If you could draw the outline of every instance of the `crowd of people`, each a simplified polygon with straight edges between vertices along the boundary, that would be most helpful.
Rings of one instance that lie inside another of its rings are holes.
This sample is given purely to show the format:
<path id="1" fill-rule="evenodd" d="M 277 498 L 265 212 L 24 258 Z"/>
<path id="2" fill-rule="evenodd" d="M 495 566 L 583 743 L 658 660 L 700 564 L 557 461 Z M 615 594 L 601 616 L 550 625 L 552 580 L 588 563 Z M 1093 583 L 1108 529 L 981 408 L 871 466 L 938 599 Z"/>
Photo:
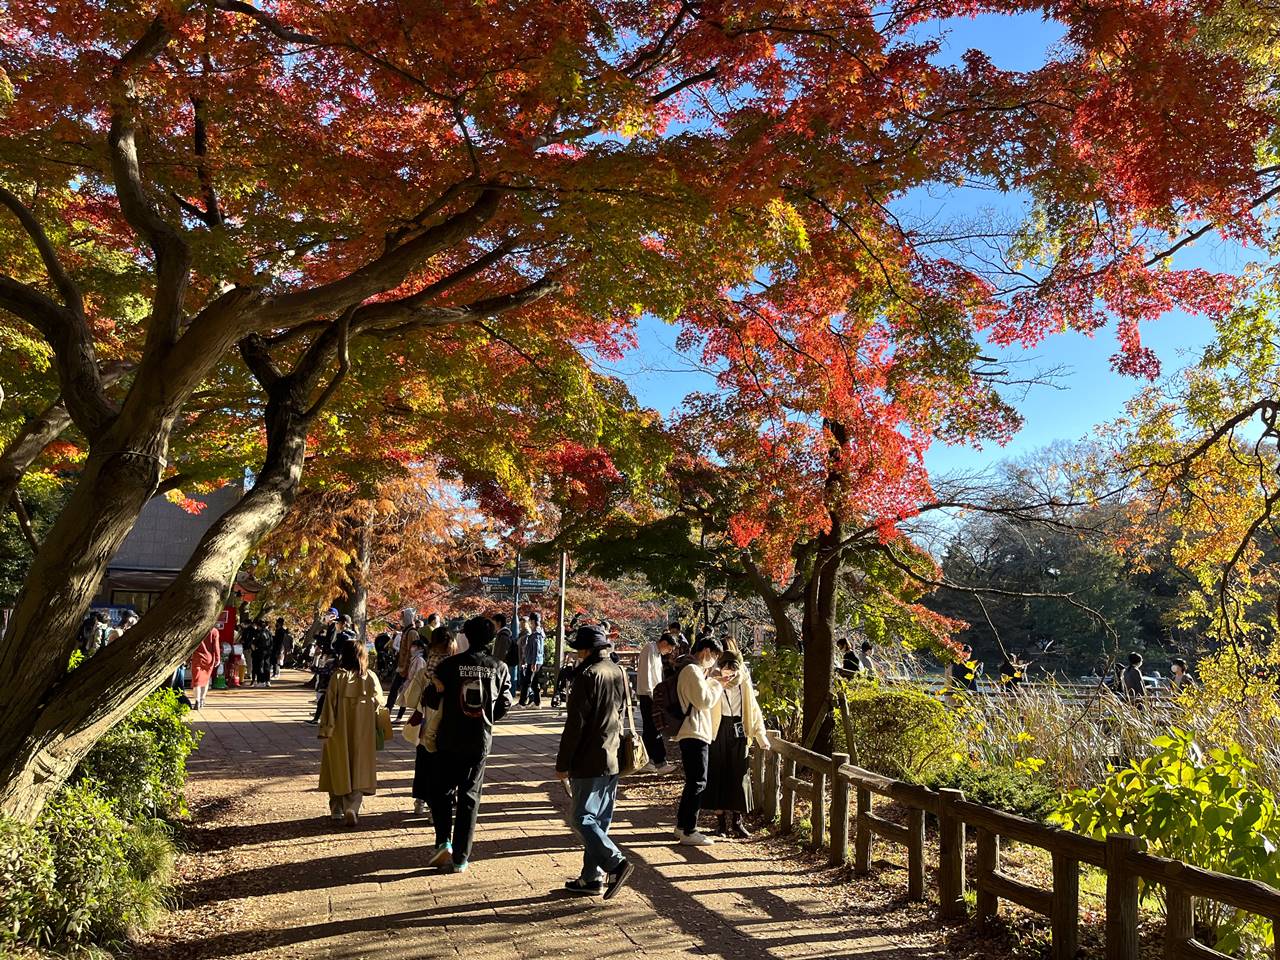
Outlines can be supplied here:
<path id="1" fill-rule="evenodd" d="M 571 797 L 570 823 L 584 846 L 582 869 L 565 886 L 570 893 L 611 897 L 627 882 L 633 867 L 609 836 L 620 776 L 625 772 L 669 772 L 668 744 L 680 754 L 683 784 L 674 812 L 674 840 L 685 845 L 713 844 L 713 835 L 750 836 L 743 816 L 752 808 L 749 761 L 751 745 L 768 746 L 764 723 L 743 653 L 731 639 L 704 634 L 691 644 L 677 622 L 641 648 L 636 670 L 640 733 L 635 732 L 631 682 L 615 651 L 608 621 L 581 625 L 566 639 L 573 653 L 553 679 L 564 704 L 564 724 L 554 769 Z M 502 612 L 447 625 L 436 613 L 421 620 L 406 610 L 397 636 L 381 636 L 373 643 L 374 655 L 393 671 L 386 696 L 367 647 L 349 640 L 339 619 L 332 643 L 318 653 L 316 722 L 323 743 L 319 788 L 327 793 L 332 818 L 357 826 L 362 798 L 376 790 L 376 750 L 393 732 L 392 708 L 407 714 L 401 733 L 414 747 L 413 814 L 429 816 L 436 840 L 428 864 L 450 874 L 469 869 L 494 727 L 517 705 L 537 707 L 549 678 L 543 670 L 545 633 L 536 614 L 523 618 L 514 634 Z M 714 817 L 714 829 L 700 829 L 702 816 Z M 624 771 L 624 756 L 644 761 Z"/>

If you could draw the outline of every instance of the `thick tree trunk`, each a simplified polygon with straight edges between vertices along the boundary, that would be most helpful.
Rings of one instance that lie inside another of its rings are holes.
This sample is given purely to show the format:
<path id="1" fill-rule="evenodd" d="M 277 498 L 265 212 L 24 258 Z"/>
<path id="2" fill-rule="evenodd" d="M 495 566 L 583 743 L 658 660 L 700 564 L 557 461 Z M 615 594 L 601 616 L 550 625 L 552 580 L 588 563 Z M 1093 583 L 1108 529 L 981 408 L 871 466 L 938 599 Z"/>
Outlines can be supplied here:
<path id="1" fill-rule="evenodd" d="M 822 535 L 824 549 L 819 552 L 820 561 L 806 587 L 803 608 L 804 668 L 804 727 L 807 739 L 811 737 L 812 749 L 826 753 L 830 751 L 833 728 L 831 705 L 832 684 L 834 676 L 834 650 L 836 590 L 841 565 L 838 554 L 831 551 L 832 544 L 838 544 L 842 528 L 837 523 L 831 533 Z"/>
<path id="2" fill-rule="evenodd" d="M 368 598 L 368 583 L 370 571 L 371 533 L 367 518 L 354 520 L 349 524 L 352 550 L 352 558 L 347 566 L 343 587 L 345 595 L 338 608 L 350 616 L 360 641 L 365 642 L 367 636 Z"/>
<path id="3" fill-rule="evenodd" d="M 96 740 L 171 673 L 213 625 L 229 594 L 236 574 L 252 546 L 284 517 L 296 491 L 305 455 L 305 423 L 297 397 L 283 391 L 268 401 L 268 455 L 253 488 L 208 530 L 182 572 L 134 628 L 70 674 L 65 668 L 79 623 L 106 564 L 158 481 L 158 461 L 115 455 L 89 468 L 38 557 L 16 614 L 25 616 L 18 631 L 6 639 L 0 696 L 0 813 L 30 822 Z M 48 557 L 73 558 L 79 520 L 90 530 L 80 537 L 96 545 L 93 555 L 69 572 L 51 570 Z M 33 616 L 31 596 L 74 596 L 71 615 L 53 610 Z M 42 652 L 12 641 L 43 624 L 54 624 Z M 84 501 L 93 494 L 106 501 L 89 510 Z M 115 541 L 108 551 L 101 544 Z"/>

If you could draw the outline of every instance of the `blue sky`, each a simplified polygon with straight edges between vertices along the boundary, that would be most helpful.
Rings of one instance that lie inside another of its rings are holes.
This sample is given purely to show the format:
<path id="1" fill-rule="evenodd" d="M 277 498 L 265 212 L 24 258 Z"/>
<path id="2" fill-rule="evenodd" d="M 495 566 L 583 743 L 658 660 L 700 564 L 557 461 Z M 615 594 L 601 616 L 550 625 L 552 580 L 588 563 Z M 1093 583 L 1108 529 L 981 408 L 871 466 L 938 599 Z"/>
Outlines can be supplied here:
<path id="1" fill-rule="evenodd" d="M 1092 338 L 1074 332 L 1051 337 L 1034 349 L 991 350 L 1002 359 L 1017 362 L 1022 373 L 1038 368 L 1062 368 L 1062 375 L 1052 384 L 1009 395 L 1025 419 L 1024 426 L 1009 445 L 979 450 L 935 444 L 926 457 L 934 476 L 954 472 L 976 472 L 1062 440 L 1074 441 L 1088 436 L 1096 425 L 1118 417 L 1126 401 L 1146 384 L 1112 372 L 1109 359 L 1118 350 L 1112 329 L 1104 329 Z M 1009 16 L 988 15 L 930 25 L 922 35 L 941 38 L 940 62 L 957 63 L 968 48 L 980 49 L 1000 68 L 1016 70 L 1034 69 L 1043 63 L 1047 51 L 1062 38 L 1062 27 L 1035 15 Z M 638 328 L 639 348 L 611 370 L 624 376 L 641 403 L 667 414 L 676 409 L 689 391 L 713 389 L 711 377 L 697 368 L 696 358 L 681 355 L 675 346 L 677 329 L 645 316 Z M 1211 339 L 1212 327 L 1208 319 L 1175 312 L 1142 327 L 1143 342 L 1157 353 L 1167 374 L 1186 364 Z M 1235 272 L 1243 264 L 1239 252 L 1229 246 L 1201 242 L 1178 260 L 1178 266 L 1194 265 Z M 980 198 L 960 190 L 942 199 L 914 197 L 908 201 L 914 208 L 956 215 L 992 202 L 990 193 Z M 1009 200 L 998 201 L 1005 209 Z"/>

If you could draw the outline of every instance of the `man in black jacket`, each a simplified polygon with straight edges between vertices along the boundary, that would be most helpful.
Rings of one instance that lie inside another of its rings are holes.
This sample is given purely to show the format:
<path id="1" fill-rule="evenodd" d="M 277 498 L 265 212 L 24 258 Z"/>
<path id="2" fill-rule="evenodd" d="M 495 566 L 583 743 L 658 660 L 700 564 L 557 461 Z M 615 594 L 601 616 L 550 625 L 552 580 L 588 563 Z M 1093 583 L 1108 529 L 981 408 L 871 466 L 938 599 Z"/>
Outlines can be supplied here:
<path id="1" fill-rule="evenodd" d="M 437 847 L 429 864 L 456 874 L 467 870 L 483 787 L 485 764 L 491 746 L 493 725 L 505 715 L 511 704 L 509 669 L 489 653 L 496 633 L 492 619 L 477 616 L 464 623 L 463 632 L 469 644 L 465 652 L 445 659 L 436 667 L 434 684 L 423 693 L 426 706 L 442 710 L 437 735 L 437 749 L 433 771 L 431 804 Z"/>
<path id="2" fill-rule="evenodd" d="M 581 626 L 570 642 L 580 658 L 567 704 L 567 716 L 556 762 L 557 777 L 569 783 L 573 806 L 570 822 L 585 844 L 583 868 L 579 878 L 566 882 L 565 889 L 572 893 L 612 898 L 635 870 L 609 837 L 619 777 L 619 748 L 625 710 L 630 709 L 625 675 L 622 668 L 610 659 L 612 648 L 604 628 L 599 626 Z"/>

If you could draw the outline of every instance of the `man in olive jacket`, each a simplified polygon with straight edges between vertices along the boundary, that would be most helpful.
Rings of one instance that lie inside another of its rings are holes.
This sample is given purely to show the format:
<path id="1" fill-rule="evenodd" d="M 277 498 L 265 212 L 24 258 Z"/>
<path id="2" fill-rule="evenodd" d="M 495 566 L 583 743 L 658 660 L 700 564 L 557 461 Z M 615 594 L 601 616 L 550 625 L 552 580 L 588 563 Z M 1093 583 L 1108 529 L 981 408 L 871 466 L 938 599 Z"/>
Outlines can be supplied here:
<path id="1" fill-rule="evenodd" d="M 624 713 L 630 709 L 625 673 L 609 657 L 612 647 L 602 626 L 590 625 L 581 627 L 569 642 L 581 658 L 567 702 L 567 716 L 556 762 L 557 777 L 568 782 L 573 804 L 570 821 L 585 845 L 581 875 L 564 886 L 571 893 L 612 898 L 635 870 L 608 836 L 614 810 L 619 777 L 619 749 Z"/>

